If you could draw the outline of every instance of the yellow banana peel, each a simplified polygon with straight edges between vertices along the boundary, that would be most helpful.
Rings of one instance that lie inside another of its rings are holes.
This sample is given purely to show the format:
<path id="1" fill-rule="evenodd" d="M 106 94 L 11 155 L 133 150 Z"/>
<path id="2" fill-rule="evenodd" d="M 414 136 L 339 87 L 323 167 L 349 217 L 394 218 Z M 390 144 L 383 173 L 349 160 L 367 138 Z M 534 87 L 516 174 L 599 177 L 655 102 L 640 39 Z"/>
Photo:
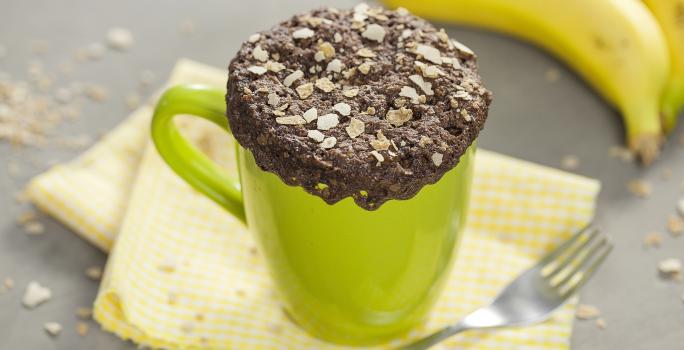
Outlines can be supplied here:
<path id="1" fill-rule="evenodd" d="M 434 20 L 470 25 L 511 35 L 531 42 L 551 52 L 575 70 L 620 111 L 624 121 L 629 146 L 647 164 L 657 158 L 662 140 L 662 125 L 660 117 L 660 100 L 669 75 L 670 63 L 667 46 L 663 33 L 656 20 L 645 5 L 637 0 L 435 0 L 384 0 L 389 7 L 403 7 L 420 16 Z"/>
<path id="2" fill-rule="evenodd" d="M 662 100 L 662 112 L 664 129 L 668 132 L 672 131 L 676 125 L 677 119 L 677 115 L 681 110 L 684 105 L 684 0 L 644 0 L 644 2 L 656 17 L 663 31 L 668 44 L 672 67 L 669 81 Z"/>

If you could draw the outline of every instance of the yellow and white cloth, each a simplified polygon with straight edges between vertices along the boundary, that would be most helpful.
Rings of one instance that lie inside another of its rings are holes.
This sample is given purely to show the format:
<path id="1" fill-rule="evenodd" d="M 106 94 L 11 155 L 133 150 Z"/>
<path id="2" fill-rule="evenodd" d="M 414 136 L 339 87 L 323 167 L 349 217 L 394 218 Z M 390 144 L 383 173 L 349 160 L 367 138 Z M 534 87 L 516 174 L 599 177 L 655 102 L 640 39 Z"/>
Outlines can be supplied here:
<path id="1" fill-rule="evenodd" d="M 212 202 L 189 187 L 166 166 L 149 140 L 148 128 L 152 107 L 145 105 L 83 155 L 69 163 L 56 166 L 33 180 L 29 186 L 29 196 L 38 207 L 65 223 L 81 236 L 111 254 L 95 305 L 95 317 L 104 329 L 142 345 L 171 349 L 323 349 L 337 347 L 312 338 L 287 320 L 279 307 L 261 258 L 255 250 L 252 237 L 240 223 Z M 486 304 L 510 280 L 591 219 L 600 185 L 596 181 L 481 150 L 476 157 L 473 192 L 468 224 L 452 275 L 429 323 L 412 333 L 412 338 L 456 320 L 469 311 Z M 442 346 L 452 349 L 568 349 L 575 303 L 569 303 L 548 322 L 528 328 L 469 332 L 453 338 Z M 182 120 L 184 130 L 201 148 L 235 173 L 233 153 L 228 151 L 233 142 L 226 134 L 198 119 Z M 227 76 L 224 71 L 182 59 L 173 71 L 169 84 L 200 83 L 223 87 Z"/>

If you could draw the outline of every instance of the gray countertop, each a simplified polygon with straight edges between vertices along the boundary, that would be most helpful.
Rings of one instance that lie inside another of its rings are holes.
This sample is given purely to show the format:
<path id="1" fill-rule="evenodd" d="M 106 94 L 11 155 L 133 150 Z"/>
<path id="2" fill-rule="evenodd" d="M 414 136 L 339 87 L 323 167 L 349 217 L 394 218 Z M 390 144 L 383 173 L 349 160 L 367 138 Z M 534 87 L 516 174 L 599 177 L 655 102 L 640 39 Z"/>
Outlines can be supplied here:
<path id="1" fill-rule="evenodd" d="M 608 148 L 623 143 L 622 126 L 618 115 L 579 79 L 552 57 L 524 43 L 491 33 L 446 26 L 448 33 L 471 47 L 479 54 L 481 72 L 495 99 L 486 128 L 480 139 L 482 147 L 557 168 L 564 155 L 574 154 L 581 160 L 577 173 L 602 180 L 603 189 L 599 199 L 597 222 L 614 237 L 616 249 L 593 281 L 582 293 L 583 302 L 599 306 L 608 325 L 607 329 L 600 330 L 591 322 L 576 322 L 572 340 L 572 349 L 682 349 L 684 342 L 684 304 L 680 299 L 684 286 L 657 277 L 657 261 L 671 257 L 684 258 L 684 238 L 666 237 L 663 248 L 643 250 L 643 236 L 654 229 L 665 233 L 666 218 L 672 214 L 684 180 L 684 149 L 672 137 L 659 161 L 647 169 L 609 157 Z M 25 80 L 27 65 L 34 60 L 42 61 L 47 71 L 55 71 L 62 62 L 72 62 L 75 49 L 102 40 L 109 27 L 120 26 L 131 29 L 135 36 L 135 46 L 128 52 L 107 52 L 101 61 L 76 64 L 72 79 L 97 83 L 107 87 L 112 95 L 102 104 L 85 104 L 84 117 L 59 127 L 61 135 L 98 134 L 108 131 L 128 114 L 124 98 L 137 88 L 140 71 L 152 70 L 161 82 L 177 58 L 183 56 L 224 68 L 241 41 L 249 35 L 293 14 L 323 4 L 322 0 L 190 1 L 147 0 L 143 1 L 31 0 L 3 0 L 0 12 L 0 44 L 7 49 L 6 57 L 0 59 L 0 70 Z M 96 324 L 90 323 L 90 332 L 83 338 L 76 334 L 74 309 L 91 304 L 97 291 L 97 283 L 86 278 L 83 272 L 87 266 L 105 264 L 105 255 L 48 217 L 41 217 L 47 232 L 40 236 L 25 235 L 14 219 L 23 210 L 11 196 L 32 176 L 46 169 L 51 162 L 68 160 L 77 154 L 76 150 L 14 149 L 2 143 L 0 152 L 0 279 L 11 275 L 18 286 L 7 295 L 0 295 L 0 349 L 97 349 L 106 350 L 135 349 L 134 345 L 99 330 Z M 22 308 L 20 300 L 27 282 L 35 279 L 50 287 L 55 295 L 51 301 L 32 311 Z M 647 199 L 637 199 L 626 190 L 625 183 L 633 178 L 645 178 L 654 184 L 653 195 Z M 46 321 L 60 321 L 66 328 L 58 338 L 49 338 L 41 328 Z M 29 47 L 32 40 L 46 40 L 50 49 L 42 57 L 32 54 Z M 196 28 L 193 34 L 179 34 L 179 24 L 192 19 Z M 545 75 L 549 69 L 557 69 L 560 77 L 556 82 L 548 82 Z M 325 3 L 339 7 L 351 7 L 355 2 L 339 0 Z M 669 168 L 675 176 L 664 181 L 661 174 Z M 679 126 L 677 135 L 684 133 L 684 127 Z"/>

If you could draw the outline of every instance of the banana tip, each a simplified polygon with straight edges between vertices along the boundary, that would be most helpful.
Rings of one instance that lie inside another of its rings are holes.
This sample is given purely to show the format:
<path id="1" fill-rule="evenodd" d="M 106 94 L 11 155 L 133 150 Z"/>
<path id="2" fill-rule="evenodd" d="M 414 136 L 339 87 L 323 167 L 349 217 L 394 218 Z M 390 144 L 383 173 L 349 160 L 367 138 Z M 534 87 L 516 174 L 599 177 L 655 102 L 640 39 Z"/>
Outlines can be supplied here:
<path id="1" fill-rule="evenodd" d="M 662 142 L 661 135 L 653 134 L 645 134 L 634 138 L 630 142 L 630 149 L 638 155 L 643 165 L 647 166 L 651 164 L 659 157 L 660 153 L 660 149 Z"/>

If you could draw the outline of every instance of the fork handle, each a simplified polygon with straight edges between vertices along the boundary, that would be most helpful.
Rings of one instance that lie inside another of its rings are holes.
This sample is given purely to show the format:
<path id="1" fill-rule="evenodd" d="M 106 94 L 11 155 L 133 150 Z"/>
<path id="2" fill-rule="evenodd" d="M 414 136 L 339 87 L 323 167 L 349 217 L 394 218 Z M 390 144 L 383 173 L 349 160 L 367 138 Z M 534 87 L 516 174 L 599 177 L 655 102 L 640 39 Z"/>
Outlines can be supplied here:
<path id="1" fill-rule="evenodd" d="M 458 333 L 468 330 L 469 328 L 464 326 L 460 323 L 458 324 L 449 326 L 442 329 L 434 333 L 427 337 L 421 339 L 409 344 L 403 346 L 398 349 L 400 350 L 422 350 L 427 349 L 436 344 L 441 342 L 450 337 Z"/>

